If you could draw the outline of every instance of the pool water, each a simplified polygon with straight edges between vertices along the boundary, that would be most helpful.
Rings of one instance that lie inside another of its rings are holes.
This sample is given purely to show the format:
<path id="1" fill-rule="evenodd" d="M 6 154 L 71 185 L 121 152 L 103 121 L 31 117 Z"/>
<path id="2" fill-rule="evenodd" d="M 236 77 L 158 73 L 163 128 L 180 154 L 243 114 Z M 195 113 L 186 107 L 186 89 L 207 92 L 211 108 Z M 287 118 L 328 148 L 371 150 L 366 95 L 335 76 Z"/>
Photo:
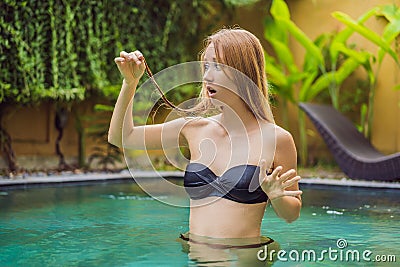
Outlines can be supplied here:
<path id="1" fill-rule="evenodd" d="M 145 194 L 133 182 L 92 184 L 87 185 L 7 190 L 0 190 L 0 266 L 193 266 L 208 266 L 192 259 L 183 251 L 181 243 L 176 241 L 179 234 L 188 231 L 188 208 L 173 207 L 155 200 Z M 282 251 L 280 257 L 272 266 L 313 266 L 317 265 L 330 266 L 396 266 L 395 260 L 400 261 L 400 190 L 368 189 L 344 187 L 303 186 L 303 206 L 300 219 L 289 225 L 276 216 L 271 207 L 267 208 L 262 225 L 262 234 L 272 238 L 278 242 Z M 315 250 L 315 258 L 301 257 L 305 251 Z M 357 249 L 360 259 L 351 256 Z M 333 254 L 329 255 L 329 250 L 337 250 Z M 366 250 L 366 258 L 361 257 Z M 233 262 L 226 266 L 236 266 Z M 387 262 L 379 262 L 375 259 L 383 260 Z"/>

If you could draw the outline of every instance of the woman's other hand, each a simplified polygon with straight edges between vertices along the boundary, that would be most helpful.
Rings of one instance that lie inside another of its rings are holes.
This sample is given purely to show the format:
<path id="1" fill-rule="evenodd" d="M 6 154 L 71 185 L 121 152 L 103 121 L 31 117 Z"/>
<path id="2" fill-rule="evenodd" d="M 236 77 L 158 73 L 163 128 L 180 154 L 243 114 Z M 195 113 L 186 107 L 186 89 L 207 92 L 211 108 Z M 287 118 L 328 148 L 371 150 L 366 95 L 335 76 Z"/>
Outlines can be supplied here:
<path id="1" fill-rule="evenodd" d="M 296 190 L 294 191 L 285 189 L 297 183 L 301 178 L 296 175 L 296 171 L 293 169 L 289 170 L 282 174 L 281 175 L 282 166 L 278 166 L 270 175 L 267 175 L 267 165 L 265 160 L 261 160 L 260 175 L 261 186 L 262 190 L 266 193 L 269 199 L 271 200 L 285 196 L 291 196 L 295 197 L 302 194 L 302 190 Z"/>
<path id="2" fill-rule="evenodd" d="M 125 82 L 129 84 L 140 79 L 143 74 L 145 70 L 145 67 L 144 58 L 140 51 L 136 50 L 136 51 L 129 53 L 128 53 L 124 51 L 120 52 L 120 56 L 115 58 L 114 60 L 117 65 L 120 72 L 124 78 Z"/>

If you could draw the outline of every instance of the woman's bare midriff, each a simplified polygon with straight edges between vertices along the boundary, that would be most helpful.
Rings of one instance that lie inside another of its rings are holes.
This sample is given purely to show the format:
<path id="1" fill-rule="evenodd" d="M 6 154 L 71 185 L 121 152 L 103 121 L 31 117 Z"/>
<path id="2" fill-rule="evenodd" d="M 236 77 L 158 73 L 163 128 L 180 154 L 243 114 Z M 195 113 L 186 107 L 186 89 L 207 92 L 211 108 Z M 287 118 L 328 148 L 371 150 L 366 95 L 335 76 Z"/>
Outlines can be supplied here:
<path id="1" fill-rule="evenodd" d="M 239 238 L 256 237 L 260 236 L 261 221 L 263 217 L 267 203 L 245 204 L 232 201 L 227 199 L 215 197 L 208 197 L 201 200 L 191 200 L 190 216 L 189 221 L 190 233 L 197 235 L 218 238 Z"/>

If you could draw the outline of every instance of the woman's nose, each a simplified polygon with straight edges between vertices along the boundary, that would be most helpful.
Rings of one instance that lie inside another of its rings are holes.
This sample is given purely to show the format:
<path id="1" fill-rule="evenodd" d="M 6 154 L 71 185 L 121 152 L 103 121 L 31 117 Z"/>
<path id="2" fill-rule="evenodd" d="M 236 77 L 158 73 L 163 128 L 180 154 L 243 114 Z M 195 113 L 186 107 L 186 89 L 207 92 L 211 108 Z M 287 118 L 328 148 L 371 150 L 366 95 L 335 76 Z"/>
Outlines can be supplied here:
<path id="1" fill-rule="evenodd" d="M 208 70 L 204 70 L 203 79 L 208 82 L 212 82 L 213 80 L 212 70 L 211 72 L 210 69 L 206 69 Z"/>

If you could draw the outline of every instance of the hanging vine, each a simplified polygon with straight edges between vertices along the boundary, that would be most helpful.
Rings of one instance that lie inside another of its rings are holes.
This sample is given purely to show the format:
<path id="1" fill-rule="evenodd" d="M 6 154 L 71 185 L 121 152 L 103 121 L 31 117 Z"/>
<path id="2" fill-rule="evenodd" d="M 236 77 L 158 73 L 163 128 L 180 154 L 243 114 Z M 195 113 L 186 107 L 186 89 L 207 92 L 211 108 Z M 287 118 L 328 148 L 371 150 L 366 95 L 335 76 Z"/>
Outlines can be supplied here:
<path id="1" fill-rule="evenodd" d="M 0 109 L 5 111 L 5 106 L 19 107 L 38 104 L 44 101 L 56 102 L 54 113 L 65 108 L 70 111 L 72 106 L 89 97 L 98 96 L 111 100 L 116 97 L 119 91 L 120 77 L 113 63 L 113 59 L 122 50 L 130 50 L 139 49 L 145 54 L 149 64 L 155 72 L 176 63 L 197 59 L 196 51 L 201 41 L 216 23 L 232 13 L 235 3 L 227 0 L 210 1 L 138 0 L 121 1 L 117 0 L 86 1 L 80 0 L 51 0 L 47 1 L 31 0 L 3 0 L 0 4 L 0 30 L 2 34 L 0 41 Z M 7 133 L 6 129 L 2 127 L 3 136 L 10 136 L 9 140 L 10 147 L 2 153 L 12 153 L 12 136 Z M 239 1 L 241 5 L 253 1 Z M 16 158 L 10 156 L 4 158 Z"/>

